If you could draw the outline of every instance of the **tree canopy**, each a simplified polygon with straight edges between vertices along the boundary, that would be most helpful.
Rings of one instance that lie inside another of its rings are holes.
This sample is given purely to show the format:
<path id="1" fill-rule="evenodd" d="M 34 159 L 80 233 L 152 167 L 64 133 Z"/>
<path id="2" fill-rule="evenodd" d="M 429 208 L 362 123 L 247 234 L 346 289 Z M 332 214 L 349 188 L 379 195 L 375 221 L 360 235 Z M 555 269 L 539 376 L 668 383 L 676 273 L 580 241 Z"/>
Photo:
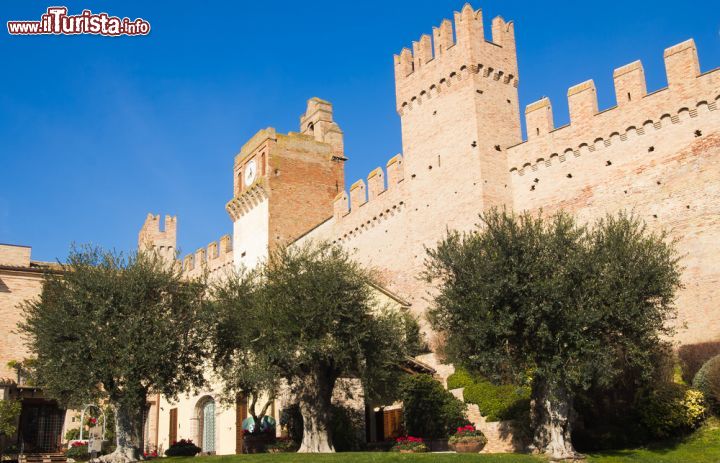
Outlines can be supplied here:
<path id="1" fill-rule="evenodd" d="M 203 371 L 207 341 L 206 317 L 204 309 L 205 286 L 202 281 L 185 281 L 178 266 L 170 264 L 154 254 L 134 254 L 128 256 L 95 248 L 72 249 L 61 274 L 46 274 L 41 296 L 24 304 L 25 321 L 19 325 L 25 333 L 30 351 L 36 358 L 34 364 L 35 379 L 44 392 L 68 407 L 78 407 L 86 403 L 109 401 L 117 410 L 117 450 L 109 459 L 120 461 L 133 461 L 141 457 L 142 419 L 149 393 L 160 393 L 171 398 L 204 382 Z"/>
<path id="2" fill-rule="evenodd" d="M 218 323 L 215 332 L 214 363 L 230 392 L 239 389 L 273 391 L 279 379 L 287 384 L 293 397 L 298 401 L 304 422 L 303 440 L 300 451 L 311 452 L 327 452 L 333 450 L 330 426 L 332 397 L 338 378 L 354 378 L 361 381 L 367 398 L 377 397 L 387 392 L 401 374 L 398 366 L 418 343 L 414 320 L 399 312 L 380 306 L 374 294 L 375 279 L 340 247 L 326 243 L 311 243 L 301 246 L 277 248 L 254 272 L 243 272 L 232 277 L 214 290 Z M 245 371 L 261 371 L 260 376 L 241 372 L 245 366 L 255 366 Z"/>
<path id="3" fill-rule="evenodd" d="M 664 233 L 653 233 L 635 216 L 623 213 L 606 217 L 589 226 L 578 225 L 570 215 L 560 212 L 546 218 L 527 213 L 516 215 L 503 210 L 491 210 L 481 216 L 480 226 L 467 233 L 451 232 L 433 249 L 428 250 L 425 277 L 440 286 L 430 313 L 431 322 L 447 339 L 446 349 L 451 360 L 497 380 L 531 381 L 533 401 L 534 447 L 558 459 L 575 456 L 570 439 L 570 421 L 573 393 L 596 384 L 609 384 L 628 367 L 651 375 L 656 352 L 667 343 L 675 313 L 673 302 L 680 283 L 680 270 L 675 249 Z"/>

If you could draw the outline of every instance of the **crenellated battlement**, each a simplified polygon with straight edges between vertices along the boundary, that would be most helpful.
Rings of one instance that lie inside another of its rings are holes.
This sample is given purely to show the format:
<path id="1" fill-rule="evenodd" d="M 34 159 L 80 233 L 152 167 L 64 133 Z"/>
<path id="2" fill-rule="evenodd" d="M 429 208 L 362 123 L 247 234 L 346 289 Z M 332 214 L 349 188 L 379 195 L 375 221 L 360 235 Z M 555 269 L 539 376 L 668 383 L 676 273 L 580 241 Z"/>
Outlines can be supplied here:
<path id="1" fill-rule="evenodd" d="M 138 234 L 138 251 L 156 251 L 161 256 L 169 261 L 173 261 L 175 258 L 177 233 L 177 218 L 174 216 L 166 215 L 163 222 L 161 222 L 161 215 L 148 214 Z"/>
<path id="2" fill-rule="evenodd" d="M 652 119 L 648 119 L 641 123 L 627 127 L 624 131 L 620 132 L 615 131 L 604 137 L 599 137 L 591 141 L 581 143 L 576 147 L 568 147 L 538 158 L 533 162 L 526 162 L 521 166 L 513 166 L 509 172 L 522 176 L 529 171 L 533 172 L 553 167 L 572 159 L 599 152 L 604 149 L 613 147 L 624 142 L 632 141 L 639 137 L 653 134 L 658 131 L 676 124 L 681 124 L 695 118 L 702 117 L 720 108 L 720 92 L 714 101 L 703 100 L 695 103 L 692 107 L 684 106 L 672 112 L 666 112 Z M 649 155 L 649 160 L 653 157 Z"/>
<path id="3" fill-rule="evenodd" d="M 387 176 L 381 167 L 377 167 L 370 172 L 367 177 L 367 184 L 362 178 L 352 184 L 349 190 L 349 194 L 343 190 L 335 198 L 333 202 L 333 210 L 336 223 L 338 223 L 354 212 L 359 210 L 364 206 L 372 207 L 376 202 L 381 201 L 390 194 L 396 193 L 399 188 L 400 183 L 404 181 L 404 173 L 403 158 L 401 154 L 396 154 L 386 164 Z M 386 188 L 385 177 L 388 181 Z"/>
<path id="4" fill-rule="evenodd" d="M 412 44 L 412 51 L 405 47 L 399 54 L 394 56 L 397 108 L 399 113 L 408 110 L 452 86 L 455 81 L 466 79 L 469 75 L 477 75 L 500 82 L 517 86 L 517 69 L 514 30 L 514 25 L 500 17 L 494 18 L 492 22 L 492 41 L 486 41 L 485 36 L 481 9 L 475 10 L 469 4 L 465 4 L 461 11 L 454 14 L 454 35 L 452 22 L 445 18 L 439 26 L 433 28 L 432 37 L 428 34 L 424 34 Z"/>
<path id="5" fill-rule="evenodd" d="M 674 122 L 683 113 L 693 116 L 705 108 L 713 111 L 716 99 L 720 96 L 720 70 L 700 74 L 699 62 L 694 41 L 690 40 L 666 49 L 664 55 L 669 86 L 648 94 L 643 67 L 639 60 L 614 70 L 613 75 L 617 106 L 599 111 L 596 89 L 593 81 L 589 80 L 570 88 L 568 92 L 570 123 L 558 128 L 554 128 L 551 102 L 547 97 L 526 106 L 527 141 L 508 149 L 510 171 L 521 174 L 526 167 L 531 167 L 541 162 L 546 165 L 551 159 L 560 158 L 569 152 L 577 155 L 585 150 L 593 151 L 600 142 L 605 146 L 610 143 L 640 134 L 650 125 L 656 129 L 664 123 L 662 119 Z"/>
<path id="6" fill-rule="evenodd" d="M 189 278 L 196 277 L 207 271 L 211 277 L 232 268 L 233 262 L 233 245 L 230 235 L 224 235 L 217 241 L 210 242 L 205 248 L 200 248 L 193 253 L 185 256 L 182 260 L 182 267 L 184 275 Z"/>

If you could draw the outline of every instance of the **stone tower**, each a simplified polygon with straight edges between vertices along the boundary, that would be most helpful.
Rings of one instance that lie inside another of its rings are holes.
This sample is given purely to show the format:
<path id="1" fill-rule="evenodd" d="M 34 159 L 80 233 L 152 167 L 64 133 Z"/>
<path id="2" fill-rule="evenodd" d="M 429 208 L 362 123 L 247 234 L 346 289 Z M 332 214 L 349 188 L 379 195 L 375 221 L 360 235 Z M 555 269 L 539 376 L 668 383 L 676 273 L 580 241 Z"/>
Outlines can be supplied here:
<path id="1" fill-rule="evenodd" d="M 492 21 L 492 41 L 486 41 L 481 11 L 466 5 L 454 15 L 454 25 L 447 19 L 434 29 L 432 38 L 426 34 L 413 44 L 413 50 L 405 49 L 394 58 L 397 110 L 401 118 L 405 174 L 409 196 L 420 201 L 416 208 L 436 209 L 432 215 L 448 218 L 448 226 L 463 226 L 453 219 L 461 211 L 466 214 L 482 210 L 492 206 L 509 205 L 511 199 L 506 148 L 521 142 L 521 135 L 517 87 L 518 75 L 513 23 L 497 17 Z M 438 186 L 441 182 L 453 198 L 437 198 Z"/>
<path id="2" fill-rule="evenodd" d="M 176 258 L 177 226 L 177 217 L 166 215 L 164 219 L 164 228 L 161 228 L 160 215 L 154 215 L 149 213 L 139 233 L 138 240 L 138 251 L 156 251 L 161 257 L 169 262 L 174 262 Z"/>
<path id="3" fill-rule="evenodd" d="M 279 134 L 274 128 L 263 129 L 256 134 L 243 146 L 234 163 L 234 196 L 225 207 L 233 221 L 233 248 L 235 264 L 251 268 L 275 246 L 289 243 L 332 216 L 333 199 L 343 187 L 344 177 L 343 133 L 333 119 L 333 108 L 329 102 L 312 97 L 308 102 L 306 111 L 300 118 L 300 133 Z"/>

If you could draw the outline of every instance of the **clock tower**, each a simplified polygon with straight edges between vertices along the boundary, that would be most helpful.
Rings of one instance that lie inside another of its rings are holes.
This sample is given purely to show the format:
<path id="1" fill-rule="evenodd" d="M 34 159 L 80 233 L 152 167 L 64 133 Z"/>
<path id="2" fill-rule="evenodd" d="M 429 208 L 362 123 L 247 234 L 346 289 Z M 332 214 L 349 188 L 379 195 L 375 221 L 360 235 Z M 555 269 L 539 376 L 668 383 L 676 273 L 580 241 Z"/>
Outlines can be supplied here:
<path id="1" fill-rule="evenodd" d="M 253 268 L 275 246 L 290 243 L 333 215 L 333 199 L 344 187 L 344 172 L 343 133 L 333 119 L 332 105 L 328 102 L 315 97 L 308 101 L 307 109 L 300 119 L 300 133 L 280 134 L 273 128 L 267 128 L 259 131 L 243 146 L 234 163 L 234 196 L 225 206 L 233 222 L 233 240 L 234 264 Z"/>

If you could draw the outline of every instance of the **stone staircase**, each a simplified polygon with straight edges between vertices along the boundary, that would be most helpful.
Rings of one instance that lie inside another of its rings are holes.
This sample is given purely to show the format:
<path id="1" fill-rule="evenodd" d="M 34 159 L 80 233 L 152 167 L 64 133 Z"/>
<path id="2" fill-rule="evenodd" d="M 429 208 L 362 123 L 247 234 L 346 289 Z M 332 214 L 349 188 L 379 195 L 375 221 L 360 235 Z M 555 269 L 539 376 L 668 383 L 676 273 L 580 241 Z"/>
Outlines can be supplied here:
<path id="1" fill-rule="evenodd" d="M 19 458 L 19 463 L 67 463 L 67 457 L 62 453 L 33 453 L 31 454 L 21 454 Z"/>
<path id="2" fill-rule="evenodd" d="M 509 453 L 517 451 L 518 443 L 514 437 L 509 424 L 511 422 L 487 422 L 480 412 L 477 405 L 468 403 L 466 415 L 468 420 L 475 425 L 476 429 L 480 430 L 487 437 L 488 441 L 481 453 Z M 450 389 L 449 391 L 458 399 L 464 401 L 464 388 Z"/>

